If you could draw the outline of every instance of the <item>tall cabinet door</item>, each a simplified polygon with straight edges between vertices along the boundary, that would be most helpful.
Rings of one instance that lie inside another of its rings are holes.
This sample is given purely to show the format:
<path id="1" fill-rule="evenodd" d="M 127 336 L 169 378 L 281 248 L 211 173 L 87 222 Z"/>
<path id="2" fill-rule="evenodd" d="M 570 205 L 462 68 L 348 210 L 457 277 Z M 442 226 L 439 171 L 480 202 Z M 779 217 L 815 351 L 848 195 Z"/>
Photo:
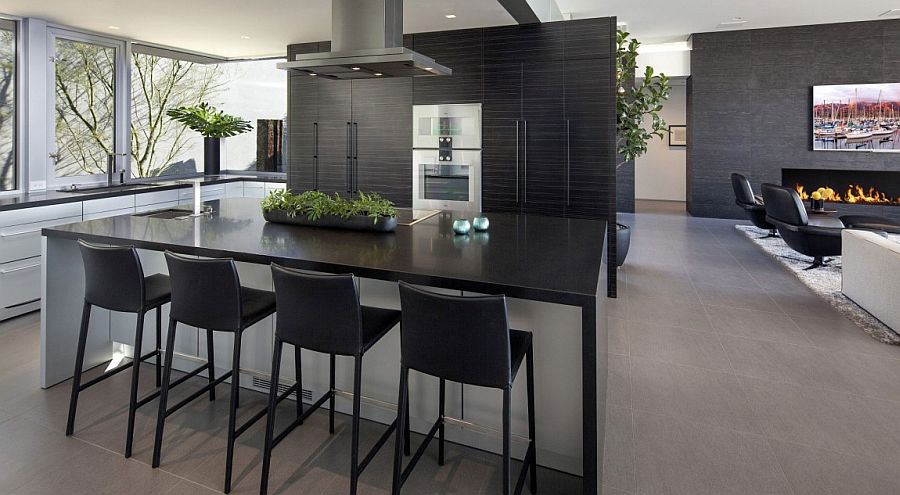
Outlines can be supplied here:
<path id="1" fill-rule="evenodd" d="M 523 145 L 522 140 L 524 124 L 522 113 L 523 91 L 523 64 L 520 62 L 488 64 L 484 69 L 484 96 L 482 118 L 482 207 L 485 211 L 520 212 L 523 198 L 522 149 Z"/>
<path id="2" fill-rule="evenodd" d="M 351 103 L 351 81 L 317 79 L 318 103 L 317 147 L 318 151 L 318 168 L 317 181 L 319 190 L 328 194 L 339 193 L 346 195 L 351 189 L 349 172 L 352 158 L 351 141 L 352 124 Z"/>
<path id="3" fill-rule="evenodd" d="M 609 212 L 608 197 L 615 192 L 609 189 L 610 180 L 607 176 L 607 163 L 616 146 L 614 133 L 609 132 L 610 126 L 615 126 L 615 100 L 604 91 L 614 77 L 610 70 L 584 71 L 584 66 L 609 67 L 609 60 L 571 60 L 566 62 L 566 113 L 569 145 L 567 181 L 568 185 L 566 216 L 585 218 L 606 218 Z"/>
<path id="4" fill-rule="evenodd" d="M 393 78 L 392 79 L 358 80 L 352 82 L 352 139 L 353 153 L 351 181 L 351 189 L 355 192 L 376 192 L 402 207 L 411 207 L 412 200 L 412 78 Z"/>
<path id="5" fill-rule="evenodd" d="M 565 110 L 565 62 L 550 60 L 540 60 L 524 66 L 523 108 L 522 173 L 524 185 L 522 203 L 525 213 L 560 216 L 565 215 L 567 150 Z"/>
<path id="6" fill-rule="evenodd" d="M 289 85 L 289 107 L 287 129 L 289 146 L 287 151 L 288 155 L 288 183 L 290 190 L 297 193 L 317 188 L 317 145 L 316 138 L 318 131 L 318 123 L 317 80 L 311 76 L 290 76 Z"/>

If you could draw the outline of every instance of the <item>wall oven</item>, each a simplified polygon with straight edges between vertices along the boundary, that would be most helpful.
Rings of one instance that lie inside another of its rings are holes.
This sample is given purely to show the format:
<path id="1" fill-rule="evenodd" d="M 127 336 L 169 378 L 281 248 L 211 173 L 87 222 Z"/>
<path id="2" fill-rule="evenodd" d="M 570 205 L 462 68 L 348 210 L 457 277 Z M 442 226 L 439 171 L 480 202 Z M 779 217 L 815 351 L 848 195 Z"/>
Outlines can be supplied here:
<path id="1" fill-rule="evenodd" d="M 479 211 L 481 207 L 481 104 L 456 104 L 452 105 L 424 105 L 414 106 L 413 145 L 413 207 L 421 209 L 445 209 Z"/>

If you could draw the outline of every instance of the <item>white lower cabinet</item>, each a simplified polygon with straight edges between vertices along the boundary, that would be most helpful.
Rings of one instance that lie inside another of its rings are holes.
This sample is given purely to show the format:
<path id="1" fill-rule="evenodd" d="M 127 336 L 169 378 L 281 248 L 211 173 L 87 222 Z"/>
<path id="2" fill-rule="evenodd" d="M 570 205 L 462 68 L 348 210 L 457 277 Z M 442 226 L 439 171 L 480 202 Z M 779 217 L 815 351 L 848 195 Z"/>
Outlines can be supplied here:
<path id="1" fill-rule="evenodd" d="M 266 193 L 265 188 L 265 183 L 261 182 L 251 182 L 249 181 L 244 183 L 244 197 L 255 198 L 264 198 Z"/>
<path id="2" fill-rule="evenodd" d="M 0 264 L 0 318 L 4 319 L 37 309 L 41 295 L 41 256 Z"/>

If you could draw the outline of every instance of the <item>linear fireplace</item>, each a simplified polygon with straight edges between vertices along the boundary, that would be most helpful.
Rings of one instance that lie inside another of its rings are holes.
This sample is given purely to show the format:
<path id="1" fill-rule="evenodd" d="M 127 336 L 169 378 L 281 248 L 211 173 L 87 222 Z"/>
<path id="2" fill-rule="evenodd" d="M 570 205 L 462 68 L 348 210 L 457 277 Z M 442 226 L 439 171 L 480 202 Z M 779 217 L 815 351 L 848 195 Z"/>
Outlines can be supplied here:
<path id="1" fill-rule="evenodd" d="M 785 168 L 782 172 L 782 185 L 795 188 L 804 200 L 808 199 L 813 192 L 818 190 L 826 201 L 834 203 L 886 205 L 900 206 L 900 172 L 893 171 L 799 169 Z"/>

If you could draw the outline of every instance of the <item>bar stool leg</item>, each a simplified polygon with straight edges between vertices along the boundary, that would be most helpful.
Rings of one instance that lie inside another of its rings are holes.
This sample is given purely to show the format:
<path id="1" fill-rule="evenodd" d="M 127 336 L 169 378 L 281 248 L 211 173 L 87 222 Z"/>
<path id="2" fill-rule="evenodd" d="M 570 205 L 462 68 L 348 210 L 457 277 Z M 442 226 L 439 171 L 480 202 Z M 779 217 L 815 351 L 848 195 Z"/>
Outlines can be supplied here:
<path id="1" fill-rule="evenodd" d="M 330 356 L 330 395 L 329 428 L 329 433 L 334 434 L 335 429 L 334 425 L 335 421 L 335 395 L 336 381 L 335 377 L 336 371 L 336 356 L 332 353 Z"/>
<path id="2" fill-rule="evenodd" d="M 503 491 L 503 495 L 511 495 L 510 476 L 511 450 L 511 390 L 507 387 L 503 392 L 503 457 L 502 461 Z"/>
<path id="3" fill-rule="evenodd" d="M 407 457 L 411 455 L 411 437 L 410 420 L 411 422 L 410 407 L 409 400 L 407 400 L 405 407 L 406 418 L 404 424 L 405 422 L 404 449 L 404 455 Z M 408 382 L 407 387 L 408 389 Z"/>
<path id="4" fill-rule="evenodd" d="M 74 426 L 78 397 L 80 392 L 82 372 L 85 351 L 91 311 L 91 305 L 85 301 L 83 306 L 82 317 L 76 354 L 76 358 L 70 402 L 65 436 L 71 436 L 74 431 Z"/>
<path id="5" fill-rule="evenodd" d="M 139 377 L 141 364 L 143 332 L 145 313 L 142 311 L 137 314 L 134 349 L 133 351 L 134 355 L 132 363 L 132 374 L 126 439 L 125 456 L 127 458 L 131 457 L 132 451 L 134 430 L 135 416 L 137 408 L 137 400 L 139 385 Z"/>
<path id="6" fill-rule="evenodd" d="M 177 322 L 170 317 L 169 325 L 166 344 L 165 361 L 163 369 L 163 378 L 160 391 L 158 415 L 154 444 L 154 449 L 152 461 L 152 467 L 157 468 L 160 464 L 162 441 L 167 408 L 167 399 L 171 375 L 173 356 L 174 358 L 175 333 Z"/>
<path id="7" fill-rule="evenodd" d="M 161 379 L 162 361 L 160 351 L 162 342 L 161 333 L 161 319 L 162 317 L 161 306 L 156 307 L 156 323 L 155 327 L 156 335 L 156 349 L 157 353 L 155 361 L 156 383 L 158 389 L 161 385 Z"/>
<path id="8" fill-rule="evenodd" d="M 440 378 L 439 392 L 440 396 L 439 401 L 439 414 L 441 423 L 439 427 L 439 445 L 438 462 L 440 466 L 443 466 L 445 462 L 445 448 L 444 433 L 445 427 L 444 423 L 445 411 L 445 380 Z"/>
<path id="9" fill-rule="evenodd" d="M 408 380 L 409 370 L 405 367 L 401 367 L 397 410 L 398 412 L 394 458 L 392 488 L 392 495 L 399 495 L 402 487 L 402 462 L 404 454 L 404 436 L 407 436 L 404 428 L 399 427 L 407 422 L 408 408 Z"/>
<path id="10" fill-rule="evenodd" d="M 537 476 L 536 451 L 535 405 L 534 384 L 533 347 L 528 350 L 526 355 L 527 379 L 528 422 L 530 443 L 532 451 L 530 474 L 530 492 L 534 495 L 537 491 Z"/>
<path id="11" fill-rule="evenodd" d="M 231 489 L 232 471 L 233 464 L 236 423 L 237 410 L 239 398 L 240 364 L 241 342 L 241 332 L 234 333 L 234 348 L 232 365 L 231 384 L 231 392 L 228 431 L 225 480 L 224 493 L 230 493 Z"/>
<path id="12" fill-rule="evenodd" d="M 302 393 L 303 391 L 301 354 L 302 348 L 298 346 L 294 346 L 295 354 L 295 379 L 297 384 L 296 399 L 297 397 L 296 405 L 298 418 L 302 417 L 304 408 Z"/>
<path id="13" fill-rule="evenodd" d="M 359 475 L 359 432 L 360 426 L 361 384 L 362 356 L 357 355 L 354 359 L 354 391 L 352 421 L 351 465 L 351 495 L 356 495 Z"/>
<path id="14" fill-rule="evenodd" d="M 208 380 L 211 385 L 215 380 L 214 348 L 213 335 L 213 331 L 208 329 L 207 330 L 207 345 L 208 367 Z M 216 401 L 215 387 L 211 387 L 209 393 L 209 401 Z"/>
<path id="15" fill-rule="evenodd" d="M 268 415 L 266 425 L 266 429 L 261 476 L 260 495 L 266 495 L 268 486 L 268 481 L 273 445 L 278 391 L 278 387 L 283 346 L 282 340 L 276 336 L 274 346 L 270 386 L 268 402 Z M 299 347 L 296 347 L 297 351 L 295 355 L 299 353 Z"/>

